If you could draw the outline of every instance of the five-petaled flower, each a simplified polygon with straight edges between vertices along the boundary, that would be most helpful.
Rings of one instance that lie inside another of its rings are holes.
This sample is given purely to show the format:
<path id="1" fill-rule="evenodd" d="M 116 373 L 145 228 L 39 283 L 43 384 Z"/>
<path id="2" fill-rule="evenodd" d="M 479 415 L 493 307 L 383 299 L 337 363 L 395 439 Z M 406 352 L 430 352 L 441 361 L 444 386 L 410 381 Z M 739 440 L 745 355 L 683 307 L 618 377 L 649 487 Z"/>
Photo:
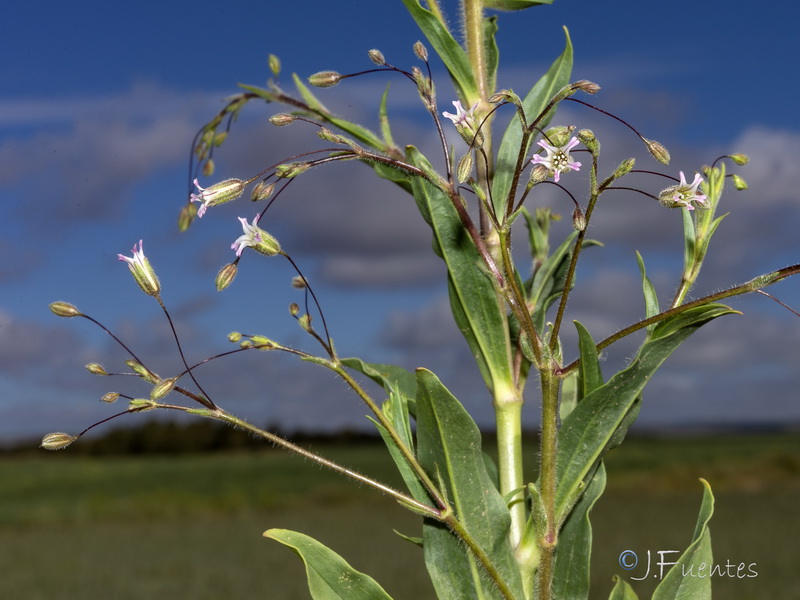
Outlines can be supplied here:
<path id="1" fill-rule="evenodd" d="M 452 102 L 456 110 L 456 114 L 454 114 L 444 111 L 443 116 L 451 120 L 455 126 L 462 126 L 470 128 L 474 127 L 474 111 L 479 103 L 477 102 L 468 110 L 464 109 L 460 101 Z"/>
<path id="2" fill-rule="evenodd" d="M 534 155 L 530 162 L 535 165 L 540 164 L 544 166 L 552 175 L 556 183 L 560 178 L 560 174 L 571 170 L 578 171 L 582 163 L 574 161 L 569 153 L 574 147 L 580 143 L 576 137 L 572 137 L 567 144 L 560 147 L 553 146 L 542 139 L 537 144 L 547 151 L 545 158 L 539 155 Z"/>
<path id="3" fill-rule="evenodd" d="M 160 283 L 153 269 L 143 251 L 143 243 L 141 239 L 138 244 L 138 250 L 136 243 L 133 248 L 133 257 L 128 257 L 118 253 L 118 259 L 127 262 L 130 270 L 136 282 L 145 293 L 154 297 L 158 298 L 160 290 Z"/>
<path id="4" fill-rule="evenodd" d="M 680 182 L 672 194 L 672 198 L 676 206 L 680 206 L 688 210 L 694 210 L 695 206 L 702 208 L 708 208 L 706 195 L 698 191 L 698 187 L 704 181 L 699 173 L 696 173 L 694 179 L 691 184 L 687 183 L 684 173 L 680 171 Z"/>
<path id="5" fill-rule="evenodd" d="M 190 202 L 198 202 L 202 204 L 198 209 L 197 213 L 198 217 L 202 218 L 208 208 L 214 206 L 237 199 L 241 196 L 245 188 L 244 181 L 235 178 L 226 180 L 212 185 L 207 188 L 202 188 L 196 178 L 193 183 L 201 193 L 192 193 L 190 196 Z"/>
<path id="6" fill-rule="evenodd" d="M 255 250 L 267 256 L 273 256 L 282 252 L 278 240 L 257 226 L 260 215 L 258 215 L 252 219 L 252 224 L 248 223 L 246 218 L 239 217 L 244 233 L 230 246 L 239 258 L 246 247 L 251 247 Z"/>

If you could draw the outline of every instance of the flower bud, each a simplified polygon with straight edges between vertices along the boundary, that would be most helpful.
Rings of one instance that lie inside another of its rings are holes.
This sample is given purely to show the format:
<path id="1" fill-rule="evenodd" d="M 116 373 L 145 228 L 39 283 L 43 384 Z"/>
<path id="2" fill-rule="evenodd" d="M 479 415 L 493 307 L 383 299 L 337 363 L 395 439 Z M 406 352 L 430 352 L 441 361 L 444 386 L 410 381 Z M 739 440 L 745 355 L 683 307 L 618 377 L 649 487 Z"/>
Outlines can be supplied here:
<path id="1" fill-rule="evenodd" d="M 268 59 L 268 65 L 273 75 L 273 76 L 277 78 L 280 72 L 281 68 L 281 64 L 280 60 L 277 56 L 273 54 L 269 54 Z"/>
<path id="2" fill-rule="evenodd" d="M 124 362 L 134 373 L 144 379 L 144 380 L 154 384 L 158 381 L 158 378 L 139 362 L 132 359 L 129 359 Z"/>
<path id="3" fill-rule="evenodd" d="M 601 88 L 598 84 L 587 80 L 580 80 L 574 83 L 573 82 L 573 87 L 580 90 L 593 95 L 597 93 Z"/>
<path id="4" fill-rule="evenodd" d="M 239 344 L 240 348 L 245 349 L 249 349 L 253 347 L 253 342 L 249 339 L 243 339 L 245 340 L 241 340 Z"/>
<path id="5" fill-rule="evenodd" d="M 232 332 L 228 334 L 227 338 L 229 342 L 236 343 L 240 341 L 243 335 L 239 332 Z"/>
<path id="6" fill-rule="evenodd" d="M 255 335 L 251 337 L 252 343 L 256 346 L 261 350 L 272 350 L 281 346 L 272 340 L 264 336 L 260 335 Z"/>
<path id="7" fill-rule="evenodd" d="M 188 203 L 181 208 L 178 220 L 178 228 L 180 232 L 186 232 L 197 214 L 197 208 L 194 204 Z"/>
<path id="8" fill-rule="evenodd" d="M 204 164 L 202 171 L 202 174 L 207 177 L 211 176 L 214 172 L 214 167 L 215 167 L 213 159 L 208 158 Z"/>
<path id="9" fill-rule="evenodd" d="M 40 447 L 50 450 L 57 450 L 65 448 L 78 439 L 78 436 L 74 436 L 61 432 L 46 434 L 42 440 Z"/>
<path id="10" fill-rule="evenodd" d="M 91 373 L 97 375 L 103 376 L 107 376 L 108 374 L 104 368 L 100 364 L 96 363 L 90 363 L 84 366 Z"/>
<path id="11" fill-rule="evenodd" d="M 421 60 L 427 62 L 428 58 L 428 53 L 427 49 L 421 41 L 416 41 L 413 47 L 414 54 Z"/>
<path id="12" fill-rule="evenodd" d="M 269 121 L 272 125 L 280 127 L 288 125 L 294 122 L 297 118 L 296 116 L 286 113 L 279 113 L 270 117 Z"/>
<path id="13" fill-rule="evenodd" d="M 287 163 L 279 165 L 276 169 L 276 176 L 280 178 L 293 178 L 303 173 L 311 167 L 310 163 L 304 162 L 296 162 L 294 163 Z"/>
<path id="14" fill-rule="evenodd" d="M 729 156 L 733 161 L 736 165 L 743 166 L 749 164 L 749 158 L 746 154 L 737 153 Z"/>
<path id="15" fill-rule="evenodd" d="M 578 207 L 576 207 L 573 212 L 572 218 L 573 226 L 576 231 L 583 231 L 586 229 L 587 223 L 585 215 L 582 210 Z"/>
<path id="16" fill-rule="evenodd" d="M 617 179 L 629 174 L 635 165 L 635 158 L 628 158 L 621 163 L 613 173 L 613 178 Z"/>
<path id="17" fill-rule="evenodd" d="M 220 269 L 215 280 L 215 284 L 217 291 L 222 291 L 228 287 L 233 281 L 238 271 L 238 267 L 235 262 L 226 265 Z"/>
<path id="18" fill-rule="evenodd" d="M 734 185 L 737 190 L 745 190 L 749 188 L 746 182 L 742 177 L 737 174 L 732 174 L 732 178 Z"/>
<path id="19" fill-rule="evenodd" d="M 49 307 L 52 313 L 60 317 L 70 318 L 71 317 L 81 316 L 82 314 L 75 306 L 69 303 L 61 301 L 50 303 Z"/>
<path id="20" fill-rule="evenodd" d="M 650 154 L 659 162 L 668 166 L 671 157 L 667 149 L 663 145 L 656 141 L 642 138 Z"/>
<path id="21" fill-rule="evenodd" d="M 459 161 L 456 172 L 458 181 L 462 183 L 468 179 L 472 171 L 473 165 L 473 156 L 472 152 L 467 152 Z"/>
<path id="22" fill-rule="evenodd" d="M 298 289 L 307 289 L 307 283 L 304 277 L 297 275 L 292 278 L 291 284 L 293 288 Z"/>
<path id="23" fill-rule="evenodd" d="M 265 200 L 269 198 L 273 192 L 275 186 L 274 182 L 261 181 L 260 183 L 256 185 L 252 191 L 251 196 L 251 200 L 254 202 Z"/>
<path id="24" fill-rule="evenodd" d="M 291 303 L 289 306 L 289 311 L 291 315 L 295 317 L 299 314 L 300 308 L 298 304 L 296 303 Z"/>
<path id="25" fill-rule="evenodd" d="M 205 188 L 200 187 L 197 179 L 194 180 L 194 184 L 201 193 L 192 193 L 190 197 L 190 202 L 199 202 L 201 205 L 197 213 L 198 217 L 202 217 L 208 208 L 232 201 L 238 198 L 243 194 L 245 187 L 244 181 L 236 178 L 231 178 Z"/>
<path id="26" fill-rule="evenodd" d="M 308 332 L 312 331 L 311 323 L 312 319 L 311 315 L 307 314 L 303 314 L 298 318 L 298 322 L 303 329 Z"/>
<path id="27" fill-rule="evenodd" d="M 321 71 L 310 76 L 308 80 L 310 84 L 316 87 L 331 87 L 339 83 L 342 77 L 338 72 L 332 71 Z"/>
<path id="28" fill-rule="evenodd" d="M 596 156 L 599 152 L 600 148 L 600 144 L 595 135 L 590 129 L 581 129 L 576 134 L 577 137 L 592 154 Z"/>
<path id="29" fill-rule="evenodd" d="M 546 166 L 541 164 L 536 164 L 530 173 L 529 185 L 534 185 L 539 183 L 545 180 L 548 176 L 548 170 Z"/>
<path id="30" fill-rule="evenodd" d="M 213 143 L 215 147 L 219 147 L 223 144 L 226 139 L 228 135 L 228 131 L 217 132 L 214 136 Z"/>
<path id="31" fill-rule="evenodd" d="M 150 398 L 152 400 L 159 400 L 167 395 L 171 392 L 175 385 L 177 378 L 169 378 L 171 379 L 162 380 L 155 385 L 151 391 Z"/>
<path id="32" fill-rule="evenodd" d="M 377 65 L 381 66 L 385 65 L 385 60 L 384 56 L 380 50 L 374 49 L 368 50 L 368 55 L 370 60 Z"/>
<path id="33" fill-rule="evenodd" d="M 140 239 L 137 250 L 136 243 L 133 248 L 133 257 L 128 257 L 118 253 L 118 260 L 127 262 L 129 269 L 138 285 L 145 293 L 158 299 L 160 292 L 160 283 L 153 269 L 143 251 L 143 243 Z"/>
<path id="34" fill-rule="evenodd" d="M 105 403 L 113 403 L 117 401 L 121 394 L 114 392 L 108 392 L 101 397 L 101 401 Z"/>
<path id="35" fill-rule="evenodd" d="M 155 409 L 157 406 L 156 402 L 147 399 L 143 399 L 133 399 L 129 401 L 128 408 L 128 412 L 142 412 Z"/>

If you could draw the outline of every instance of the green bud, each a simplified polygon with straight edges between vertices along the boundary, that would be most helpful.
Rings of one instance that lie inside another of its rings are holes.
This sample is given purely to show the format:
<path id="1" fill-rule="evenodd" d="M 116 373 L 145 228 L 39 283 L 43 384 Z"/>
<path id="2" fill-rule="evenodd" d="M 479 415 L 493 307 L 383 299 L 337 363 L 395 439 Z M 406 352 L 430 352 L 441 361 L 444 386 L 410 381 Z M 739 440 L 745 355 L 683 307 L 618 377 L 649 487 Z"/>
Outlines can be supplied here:
<path id="1" fill-rule="evenodd" d="M 129 401 L 128 408 L 128 412 L 142 412 L 154 409 L 158 407 L 156 402 L 147 399 L 143 399 L 133 399 Z"/>
<path id="2" fill-rule="evenodd" d="M 540 183 L 545 180 L 548 176 L 548 170 L 545 166 L 541 164 L 536 164 L 531 170 L 530 174 L 529 185 L 534 185 Z"/>
<path id="3" fill-rule="evenodd" d="M 260 183 L 256 185 L 252 191 L 251 200 L 254 202 L 265 200 L 269 198 L 272 194 L 275 186 L 274 182 L 261 181 Z"/>
<path id="4" fill-rule="evenodd" d="M 140 363 L 132 359 L 125 360 L 126 365 L 134 371 L 134 373 L 144 379 L 144 380 L 154 384 L 160 379 L 156 376 Z"/>
<path id="5" fill-rule="evenodd" d="M 312 329 L 311 323 L 312 319 L 311 315 L 307 314 L 303 314 L 298 318 L 298 322 L 303 329 L 310 332 Z"/>
<path id="6" fill-rule="evenodd" d="M 742 177 L 737 174 L 732 174 L 732 178 L 734 185 L 737 190 L 745 190 L 749 188 L 746 182 Z"/>
<path id="7" fill-rule="evenodd" d="M 268 59 L 268 65 L 273 75 L 273 76 L 277 78 L 280 72 L 281 68 L 281 64 L 280 60 L 277 56 L 273 54 L 269 54 Z"/>
<path id="8" fill-rule="evenodd" d="M 226 265 L 220 270 L 215 279 L 215 283 L 217 291 L 222 291 L 228 287 L 233 282 L 238 270 L 238 265 L 234 262 Z"/>
<path id="9" fill-rule="evenodd" d="M 589 94 L 593 95 L 597 93 L 601 88 L 598 84 L 587 80 L 580 80 L 572 84 L 575 89 L 581 90 Z"/>
<path id="10" fill-rule="evenodd" d="M 228 334 L 227 338 L 229 342 L 236 343 L 240 341 L 243 335 L 239 332 L 232 332 Z"/>
<path id="11" fill-rule="evenodd" d="M 217 132 L 214 137 L 213 142 L 214 146 L 219 147 L 223 144 L 226 139 L 228 135 L 228 131 L 224 131 L 220 132 Z"/>
<path id="12" fill-rule="evenodd" d="M 467 152 L 459 161 L 456 172 L 458 181 L 462 183 L 468 179 L 473 168 L 473 157 L 472 152 Z"/>
<path id="13" fill-rule="evenodd" d="M 179 214 L 178 225 L 179 232 L 186 232 L 197 214 L 197 206 L 192 203 L 188 203 L 182 207 Z"/>
<path id="14" fill-rule="evenodd" d="M 39 447 L 50 450 L 59 450 L 65 448 L 78 439 L 78 436 L 74 436 L 61 432 L 54 433 L 51 433 L 44 436 Z"/>
<path id="15" fill-rule="evenodd" d="M 635 165 L 635 158 L 628 158 L 621 163 L 613 173 L 613 178 L 616 179 L 620 178 L 628 174 L 632 170 Z"/>
<path id="16" fill-rule="evenodd" d="M 73 304 L 61 301 L 50 303 L 49 307 L 52 313 L 60 317 L 69 318 L 83 315 Z"/>
<path id="17" fill-rule="evenodd" d="M 292 178 L 298 176 L 310 168 L 312 164 L 305 162 L 297 162 L 295 163 L 287 163 L 280 165 L 276 168 L 276 176 L 280 178 Z"/>
<path id="18" fill-rule="evenodd" d="M 583 231 L 586 229 L 587 223 L 585 215 L 582 210 L 578 207 L 576 207 L 573 212 L 572 219 L 573 224 L 573 228 L 577 231 Z"/>
<path id="19" fill-rule="evenodd" d="M 739 153 L 728 155 L 733 161 L 736 165 L 743 166 L 749 164 L 749 158 L 747 155 Z"/>
<path id="20" fill-rule="evenodd" d="M 569 126 L 559 126 L 550 128 L 546 132 L 546 137 L 553 146 L 558 147 L 564 146 L 569 140 L 571 135 L 575 128 L 576 127 L 571 125 Z"/>
<path id="21" fill-rule="evenodd" d="M 214 167 L 215 167 L 213 159 L 208 158 L 204 164 L 202 171 L 202 174 L 207 177 L 212 175 L 214 172 Z"/>
<path id="22" fill-rule="evenodd" d="M 310 84 L 316 87 L 331 87 L 339 83 L 342 77 L 338 72 L 332 71 L 320 71 L 310 76 L 308 80 Z"/>
<path id="23" fill-rule="evenodd" d="M 280 127 L 288 125 L 294 122 L 297 118 L 296 116 L 286 113 L 279 113 L 274 115 L 269 118 L 269 121 L 272 125 Z"/>
<path id="24" fill-rule="evenodd" d="M 300 308 L 298 304 L 296 303 L 291 303 L 289 306 L 289 311 L 291 315 L 295 317 L 299 314 Z"/>
<path id="25" fill-rule="evenodd" d="M 156 384 L 151 391 L 150 399 L 155 401 L 159 400 L 167 395 L 171 392 L 175 385 L 177 378 L 172 378 L 170 379 L 163 380 Z"/>
<path id="26" fill-rule="evenodd" d="M 416 41 L 413 47 L 414 54 L 421 60 L 427 62 L 428 58 L 428 53 L 427 49 L 421 41 Z"/>
<path id="27" fill-rule="evenodd" d="M 582 129 L 577 132 L 576 136 L 591 153 L 595 156 L 600 153 L 600 144 L 595 135 L 590 129 Z"/>
<path id="28" fill-rule="evenodd" d="M 666 148 L 663 145 L 656 141 L 642 138 L 650 154 L 659 162 L 663 164 L 668 165 L 670 161 L 670 154 Z"/>
<path id="29" fill-rule="evenodd" d="M 89 372 L 96 375 L 107 376 L 108 374 L 104 368 L 100 364 L 96 363 L 90 363 L 84 366 Z"/>
<path id="30" fill-rule="evenodd" d="M 108 392 L 101 397 L 101 401 L 105 403 L 113 403 L 117 401 L 121 394 L 114 392 Z"/>
<path id="31" fill-rule="evenodd" d="M 253 347 L 253 345 L 252 341 L 248 339 L 243 339 L 245 340 L 241 340 L 239 344 L 240 348 L 245 349 L 249 349 Z"/>
<path id="32" fill-rule="evenodd" d="M 381 66 L 385 65 L 385 59 L 383 54 L 379 50 L 375 49 L 371 49 L 368 53 L 369 59 L 377 65 Z"/>
<path id="33" fill-rule="evenodd" d="M 291 284 L 293 288 L 298 289 L 303 289 L 307 288 L 307 282 L 302 276 L 298 275 L 293 277 Z"/>
<path id="34" fill-rule="evenodd" d="M 271 350 L 280 347 L 279 345 L 272 340 L 264 336 L 260 335 L 255 335 L 251 337 L 252 343 L 256 346 L 261 350 Z"/>

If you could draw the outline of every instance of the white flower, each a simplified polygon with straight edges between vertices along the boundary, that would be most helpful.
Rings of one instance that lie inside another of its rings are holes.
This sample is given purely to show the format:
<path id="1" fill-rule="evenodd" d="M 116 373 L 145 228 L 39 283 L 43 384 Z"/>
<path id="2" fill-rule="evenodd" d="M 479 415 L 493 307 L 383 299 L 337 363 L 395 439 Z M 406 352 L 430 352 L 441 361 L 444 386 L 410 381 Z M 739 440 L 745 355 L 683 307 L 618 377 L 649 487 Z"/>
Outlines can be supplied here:
<path id="1" fill-rule="evenodd" d="M 252 224 L 248 223 L 246 218 L 239 217 L 244 233 L 230 246 L 239 258 L 246 247 L 251 247 L 255 250 L 267 256 L 273 256 L 282 252 L 279 244 L 275 238 L 257 226 L 260 215 L 258 215 L 252 219 Z"/>
<path id="2" fill-rule="evenodd" d="M 671 197 L 676 204 L 688 210 L 694 210 L 695 206 L 702 208 L 707 208 L 707 197 L 702 193 L 697 190 L 703 179 L 699 173 L 695 173 L 695 178 L 691 184 L 687 183 L 684 173 L 680 171 L 680 182 Z"/>
<path id="3" fill-rule="evenodd" d="M 456 127 L 460 126 L 468 128 L 474 128 L 474 111 L 479 103 L 477 102 L 468 110 L 464 110 L 460 101 L 454 101 L 453 104 L 456 110 L 456 115 L 448 112 L 442 112 L 443 116 L 451 120 Z"/>
<path id="4" fill-rule="evenodd" d="M 535 165 L 540 164 L 547 168 L 554 178 L 554 182 L 558 182 L 560 178 L 560 174 L 571 170 L 578 171 L 582 163 L 574 161 L 568 152 L 581 142 L 573 136 L 565 146 L 557 147 L 553 146 L 543 140 L 538 141 L 538 145 L 545 149 L 547 153 L 545 157 L 538 155 L 534 155 L 530 162 Z"/>
<path id="5" fill-rule="evenodd" d="M 198 202 L 202 204 L 198 209 L 197 214 L 200 219 L 209 207 L 214 206 L 237 199 L 241 196 L 244 190 L 245 186 L 243 181 L 238 179 L 229 179 L 210 186 L 207 188 L 202 188 L 196 178 L 193 183 L 201 193 L 192 193 L 190 196 L 190 202 Z"/>
<path id="6" fill-rule="evenodd" d="M 160 283 L 153 269 L 143 251 L 143 243 L 141 239 L 138 244 L 138 250 L 135 243 L 132 251 L 134 256 L 128 257 L 118 253 L 118 259 L 126 262 L 137 283 L 144 292 L 151 296 L 158 297 L 160 290 Z"/>

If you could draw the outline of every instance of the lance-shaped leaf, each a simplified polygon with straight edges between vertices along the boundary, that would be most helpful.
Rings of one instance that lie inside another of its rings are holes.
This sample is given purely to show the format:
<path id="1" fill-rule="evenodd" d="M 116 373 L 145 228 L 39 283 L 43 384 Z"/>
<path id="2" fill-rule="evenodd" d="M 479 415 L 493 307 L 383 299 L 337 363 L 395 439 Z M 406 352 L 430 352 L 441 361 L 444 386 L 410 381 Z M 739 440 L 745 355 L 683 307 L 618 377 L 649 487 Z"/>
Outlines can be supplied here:
<path id="1" fill-rule="evenodd" d="M 416 178 L 411 181 L 415 199 L 422 215 L 432 228 L 434 251 L 446 261 L 448 272 L 448 284 L 451 307 L 456 323 L 467 341 L 489 389 L 494 389 L 495 385 L 505 385 L 512 381 L 509 333 L 504 305 L 499 298 L 492 281 L 482 268 L 483 262 L 449 197 L 439 189 L 422 178 Z M 414 148 L 409 146 L 407 153 L 408 161 L 426 171 L 432 168 L 425 157 Z"/>
<path id="2" fill-rule="evenodd" d="M 291 548 L 304 561 L 311 597 L 315 600 L 391 600 L 391 598 L 373 578 L 354 569 L 339 555 L 319 542 L 304 534 L 284 529 L 271 529 L 262 534 Z"/>
<path id="3" fill-rule="evenodd" d="M 609 597 L 609 600 L 638 600 L 638 597 L 633 589 L 626 581 L 615 575 L 613 578 L 615 584 Z"/>
<path id="4" fill-rule="evenodd" d="M 441 482 L 460 522 L 486 554 L 510 590 L 519 598 L 523 597 L 519 572 L 511 550 L 508 535 L 510 524 L 509 511 L 487 472 L 481 447 L 481 436 L 476 424 L 455 397 L 447 390 L 433 373 L 419 368 L 417 372 L 418 391 L 417 400 L 417 440 L 419 461 L 434 479 Z M 423 530 L 423 544 L 426 564 L 439 599 L 463 600 L 473 598 L 500 598 L 499 592 L 481 569 L 476 559 L 459 539 L 442 524 L 431 520 L 426 520 Z"/>
<path id="5" fill-rule="evenodd" d="M 654 592 L 651 600 L 677 600 L 681 599 L 704 600 L 711 600 L 711 581 L 713 565 L 710 531 L 707 524 L 713 513 L 714 499 L 710 486 L 707 481 L 700 479 L 703 486 L 703 498 L 691 544 L 674 565 L 660 583 Z"/>
<path id="6" fill-rule="evenodd" d="M 552 4 L 553 0 L 486 0 L 484 4 L 486 8 L 498 10 L 505 10 L 509 11 L 522 10 L 536 6 L 546 4 Z"/>
<path id="7" fill-rule="evenodd" d="M 422 7 L 420 0 L 403 0 L 404 5 L 445 65 L 457 90 L 458 96 L 469 104 L 478 98 L 477 86 L 472 71 L 471 65 L 464 50 L 453 37 L 445 25 L 430 11 Z"/>
<path id="8" fill-rule="evenodd" d="M 539 114 L 558 91 L 568 84 L 573 64 L 573 50 L 569 34 L 565 27 L 566 43 L 564 51 L 553 63 L 547 72 L 533 87 L 522 101 L 526 116 L 530 123 Z M 519 155 L 522 138 L 521 124 L 517 118 L 513 118 L 509 124 L 503 136 L 497 155 L 497 164 L 492 187 L 492 196 L 497 214 L 504 214 L 506 201 L 510 190 Z M 547 125 L 551 117 L 548 117 L 539 124 L 543 128 Z"/>
<path id="9" fill-rule="evenodd" d="M 643 258 L 637 250 L 636 256 L 642 279 L 642 285 L 645 302 L 645 313 L 647 318 L 657 315 L 660 312 L 657 294 L 653 285 L 647 276 Z M 655 328 L 655 323 L 647 327 L 647 331 L 650 332 Z"/>
<path id="10" fill-rule="evenodd" d="M 558 522 L 562 522 L 577 499 L 588 475 L 589 475 L 623 423 L 630 424 L 626 418 L 647 382 L 671 353 L 696 330 L 704 324 L 722 315 L 736 312 L 722 304 L 709 304 L 685 311 L 661 322 L 653 331 L 649 339 L 644 343 L 633 362 L 583 399 L 565 420 L 559 432 L 557 462 L 556 514 Z"/>

